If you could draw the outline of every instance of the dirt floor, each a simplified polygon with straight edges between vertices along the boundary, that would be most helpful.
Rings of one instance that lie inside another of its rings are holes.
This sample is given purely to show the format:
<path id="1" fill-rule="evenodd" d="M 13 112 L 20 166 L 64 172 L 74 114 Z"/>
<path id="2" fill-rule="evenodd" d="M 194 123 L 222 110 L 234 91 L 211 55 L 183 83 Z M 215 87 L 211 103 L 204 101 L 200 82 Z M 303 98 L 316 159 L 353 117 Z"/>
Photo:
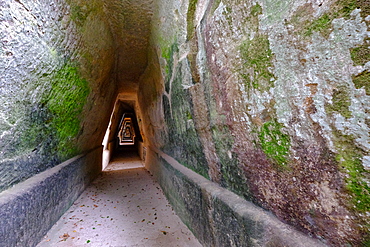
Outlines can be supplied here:
<path id="1" fill-rule="evenodd" d="M 143 166 L 141 161 L 137 155 L 132 153 L 127 153 L 116 156 L 100 176 L 91 184 L 52 228 L 37 246 L 41 247 L 52 246 L 91 246 L 96 247 L 103 246 L 172 247 L 176 246 L 183 247 L 194 247 L 201 246 L 199 242 L 177 216 L 168 202 L 158 184 Z"/>

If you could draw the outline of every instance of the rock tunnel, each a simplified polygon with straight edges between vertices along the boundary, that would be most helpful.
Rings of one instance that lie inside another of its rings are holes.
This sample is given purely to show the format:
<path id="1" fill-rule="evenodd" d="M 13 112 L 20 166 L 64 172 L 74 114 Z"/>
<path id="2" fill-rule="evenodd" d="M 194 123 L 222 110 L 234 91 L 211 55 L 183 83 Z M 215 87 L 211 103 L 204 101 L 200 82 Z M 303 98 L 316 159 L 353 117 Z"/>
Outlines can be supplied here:
<path id="1" fill-rule="evenodd" d="M 369 194 L 370 146 L 370 102 L 369 98 L 370 52 L 370 5 L 368 0 L 248 0 L 244 1 L 218 0 L 0 0 L 0 246 L 35 246 L 50 228 L 106 165 L 114 151 L 117 131 L 124 113 L 132 114 L 137 135 L 135 147 L 146 167 L 158 181 L 178 215 L 204 246 L 369 246 L 370 200 Z"/>

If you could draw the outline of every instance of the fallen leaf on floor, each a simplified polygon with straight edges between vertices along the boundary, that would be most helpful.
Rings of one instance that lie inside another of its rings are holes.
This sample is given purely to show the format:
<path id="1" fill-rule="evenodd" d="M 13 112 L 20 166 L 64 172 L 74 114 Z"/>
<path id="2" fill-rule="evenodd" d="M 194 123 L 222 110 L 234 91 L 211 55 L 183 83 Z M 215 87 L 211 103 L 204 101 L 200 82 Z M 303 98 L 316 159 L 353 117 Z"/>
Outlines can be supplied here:
<path id="1" fill-rule="evenodd" d="M 63 241 L 65 241 L 71 236 L 67 233 L 64 234 L 58 238 L 62 238 Z"/>

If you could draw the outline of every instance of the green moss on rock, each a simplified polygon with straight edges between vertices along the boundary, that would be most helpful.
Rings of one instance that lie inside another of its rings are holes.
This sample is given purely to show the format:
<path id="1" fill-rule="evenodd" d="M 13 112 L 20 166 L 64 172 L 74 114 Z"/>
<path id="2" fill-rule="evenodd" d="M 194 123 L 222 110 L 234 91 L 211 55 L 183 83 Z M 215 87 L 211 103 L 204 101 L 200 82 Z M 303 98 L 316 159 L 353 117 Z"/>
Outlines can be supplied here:
<path id="1" fill-rule="evenodd" d="M 370 16 L 370 5 L 368 0 L 356 0 L 357 7 L 361 9 L 361 13 L 360 13 L 363 18 L 366 18 L 369 14 Z M 370 243 L 370 238 L 369 241 Z M 369 245 L 370 247 L 370 244 Z"/>
<path id="2" fill-rule="evenodd" d="M 193 119 L 192 115 L 190 111 L 186 111 L 186 115 L 188 120 L 192 120 Z"/>
<path id="3" fill-rule="evenodd" d="M 366 39 L 364 43 L 360 46 L 353 48 L 350 50 L 351 54 L 351 57 L 353 61 L 356 66 L 358 65 L 363 66 L 370 60 L 370 47 L 369 49 L 370 43 L 370 39 Z"/>
<path id="4" fill-rule="evenodd" d="M 335 139 L 334 143 L 337 149 L 336 161 L 338 162 L 340 169 L 348 175 L 345 179 L 347 189 L 352 197 L 351 203 L 355 206 L 354 210 L 361 212 L 366 212 L 370 211 L 370 188 L 367 184 L 364 178 L 367 172 L 364 168 L 362 164 L 362 159 L 363 155 L 361 150 L 354 145 L 354 138 L 351 136 L 342 134 L 337 131 L 334 132 Z"/>
<path id="5" fill-rule="evenodd" d="M 357 89 L 362 88 L 364 88 L 366 92 L 367 95 L 370 95 L 370 73 L 369 71 L 365 71 L 356 76 L 352 76 L 354 77 L 352 79 L 354 84 Z"/>
<path id="6" fill-rule="evenodd" d="M 240 75 L 244 80 L 246 87 L 248 91 L 252 88 L 261 90 L 262 91 L 268 91 L 272 86 L 273 88 L 275 78 L 273 73 L 269 71 L 273 66 L 272 60 L 273 56 L 270 46 L 269 41 L 266 35 L 258 34 L 251 40 L 248 40 L 242 43 L 240 47 L 240 53 L 242 58 L 244 62 L 243 67 L 243 72 L 245 73 L 240 73 Z"/>
<path id="7" fill-rule="evenodd" d="M 89 89 L 88 82 L 80 77 L 77 68 L 69 64 L 67 64 L 59 70 L 52 79 L 51 87 L 51 91 L 46 100 L 46 105 L 52 116 L 50 123 L 51 127 L 56 130 L 58 141 L 58 147 L 57 145 L 58 153 L 62 160 L 77 154 L 78 150 L 76 144 L 76 138 L 81 130 L 80 121 L 80 115 L 82 111 L 89 93 Z"/>
<path id="8" fill-rule="evenodd" d="M 260 6 L 257 2 L 257 4 L 252 6 L 250 10 L 250 14 L 255 17 L 256 17 L 261 14 L 262 14 L 262 9 L 261 4 Z"/>
<path id="9" fill-rule="evenodd" d="M 283 133 L 281 130 L 284 126 L 276 121 L 270 121 L 265 123 L 264 123 L 258 136 L 260 141 L 261 146 L 264 153 L 271 159 L 280 167 L 287 167 L 289 151 L 291 144 L 289 135 Z"/>
<path id="10" fill-rule="evenodd" d="M 194 21 L 195 17 L 196 7 L 198 0 L 190 0 L 189 3 L 187 14 L 187 39 L 190 40 L 191 40 L 194 35 L 195 30 Z"/>
<path id="11" fill-rule="evenodd" d="M 174 54 L 179 52 L 178 44 L 175 41 L 173 44 L 169 46 L 164 48 L 162 51 L 162 57 L 166 60 L 165 69 L 166 74 L 165 85 L 165 89 L 168 93 L 170 90 L 170 82 L 172 74 L 172 73 L 176 72 L 172 70 L 174 70 Z"/>
<path id="12" fill-rule="evenodd" d="M 349 89 L 344 86 L 340 86 L 336 89 L 334 89 L 332 97 L 332 104 L 328 104 L 326 107 L 326 112 L 331 113 L 335 112 L 339 113 L 346 118 L 350 118 L 352 115 L 351 110 L 350 112 L 349 107 L 351 104 L 351 99 L 348 93 Z"/>
<path id="13" fill-rule="evenodd" d="M 305 33 L 306 36 L 312 35 L 313 32 L 320 32 L 324 35 L 322 36 L 328 37 L 328 36 L 330 32 L 331 23 L 333 19 L 332 18 L 329 14 L 324 14 L 324 15 L 317 19 L 312 22 L 310 26 L 307 27 L 307 31 Z"/>
<path id="14" fill-rule="evenodd" d="M 305 32 L 304 33 L 305 36 L 309 36 L 313 34 L 313 32 L 320 32 L 323 36 L 327 38 L 331 31 L 331 25 L 333 20 L 337 18 L 345 18 L 349 19 L 352 11 L 359 7 L 362 7 L 363 5 L 361 0 L 339 0 L 335 3 L 334 3 L 330 9 L 330 11 L 324 14 L 320 17 L 310 22 L 305 22 L 304 25 Z"/>

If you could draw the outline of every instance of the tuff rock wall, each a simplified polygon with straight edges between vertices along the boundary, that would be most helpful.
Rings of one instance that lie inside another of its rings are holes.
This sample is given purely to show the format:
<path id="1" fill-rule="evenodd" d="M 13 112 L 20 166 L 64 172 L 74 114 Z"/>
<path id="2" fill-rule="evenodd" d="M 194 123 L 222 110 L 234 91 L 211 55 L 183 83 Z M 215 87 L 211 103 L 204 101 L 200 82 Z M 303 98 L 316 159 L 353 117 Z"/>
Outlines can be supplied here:
<path id="1" fill-rule="evenodd" d="M 369 244 L 370 203 L 369 192 L 370 147 L 369 82 L 370 67 L 369 45 L 370 3 L 366 0 L 257 0 L 253 1 L 205 0 L 174 1 L 156 0 L 154 9 L 148 67 L 140 80 L 138 97 L 142 112 L 145 140 L 150 145 L 158 148 L 192 170 L 227 189 L 271 212 L 283 221 L 331 246 L 365 246 Z"/>
<path id="2" fill-rule="evenodd" d="M 100 146 L 117 92 L 138 93 L 144 144 L 159 149 L 193 171 L 265 209 L 297 229 L 333 246 L 365 246 L 369 244 L 369 170 L 370 165 L 369 142 L 369 31 L 370 13 L 368 0 L 257 0 L 253 1 L 203 0 L 106 1 L 68 0 L 0 0 L 0 192 L 70 158 Z M 222 215 L 222 210 L 203 200 L 218 201 L 216 197 L 200 199 L 198 206 L 214 216 L 222 225 L 224 216 L 228 224 L 235 226 L 230 217 L 235 214 Z M 198 198 L 190 198 L 187 193 L 180 197 L 189 208 Z M 178 172 L 173 172 L 168 184 L 182 181 Z M 83 178 L 87 172 L 81 164 L 78 178 Z M 175 187 L 166 189 L 176 193 L 180 193 Z M 231 241 L 226 234 L 223 241 Z"/>
<path id="3" fill-rule="evenodd" d="M 44 0 L 0 0 L 0 7 L 0 155 L 0 192 L 32 176 L 75 156 L 100 146 L 108 123 L 116 92 L 113 72 L 115 61 L 115 43 L 106 15 L 109 11 L 103 1 L 67 0 L 48 1 Z M 96 166 L 102 166 L 97 159 Z"/>

